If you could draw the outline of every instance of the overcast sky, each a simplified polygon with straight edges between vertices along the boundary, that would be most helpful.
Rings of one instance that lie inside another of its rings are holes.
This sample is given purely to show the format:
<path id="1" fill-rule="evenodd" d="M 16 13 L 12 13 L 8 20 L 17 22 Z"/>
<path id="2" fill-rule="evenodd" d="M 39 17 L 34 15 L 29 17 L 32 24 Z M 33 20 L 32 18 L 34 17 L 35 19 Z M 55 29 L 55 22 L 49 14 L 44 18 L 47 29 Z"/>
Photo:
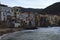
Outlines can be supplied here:
<path id="1" fill-rule="evenodd" d="M 19 6 L 29 8 L 45 8 L 50 5 L 56 2 L 60 2 L 60 0 L 0 0 L 1 5 L 2 4 L 5 4 L 12 7 L 15 6 Z"/>

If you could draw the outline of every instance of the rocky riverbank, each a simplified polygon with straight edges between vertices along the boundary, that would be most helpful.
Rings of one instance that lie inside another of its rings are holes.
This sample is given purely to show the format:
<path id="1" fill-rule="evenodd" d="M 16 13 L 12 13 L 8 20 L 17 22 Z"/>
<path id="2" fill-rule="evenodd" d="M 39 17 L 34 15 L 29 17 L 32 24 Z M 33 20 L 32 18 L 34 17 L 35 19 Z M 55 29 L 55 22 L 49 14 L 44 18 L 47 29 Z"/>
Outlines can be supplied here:
<path id="1" fill-rule="evenodd" d="M 0 28 L 0 36 L 4 34 L 13 32 L 18 31 L 24 30 L 21 28 Z"/>

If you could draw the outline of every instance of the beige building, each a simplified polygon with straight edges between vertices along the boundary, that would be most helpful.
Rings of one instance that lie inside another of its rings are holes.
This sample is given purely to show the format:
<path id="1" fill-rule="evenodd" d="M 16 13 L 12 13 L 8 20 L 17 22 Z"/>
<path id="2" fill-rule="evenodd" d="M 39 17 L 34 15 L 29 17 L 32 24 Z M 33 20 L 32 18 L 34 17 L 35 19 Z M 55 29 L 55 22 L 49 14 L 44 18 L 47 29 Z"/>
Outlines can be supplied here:
<path id="1" fill-rule="evenodd" d="M 20 15 L 20 11 L 21 9 L 17 7 L 13 7 L 12 10 L 12 17 L 16 17 L 14 18 L 19 19 Z"/>
<path id="2" fill-rule="evenodd" d="M 50 15 L 46 14 L 48 15 L 41 15 L 39 16 L 45 18 L 43 19 L 44 21 L 46 17 L 46 21 L 50 24 L 47 26 L 58 26 L 59 24 L 58 25 L 60 18 L 60 16 L 56 15 Z M 40 20 L 40 22 L 41 22 L 41 21 Z M 45 24 L 45 21 L 44 22 Z M 47 23 L 46 22 L 46 24 L 47 24 Z"/>
<path id="3" fill-rule="evenodd" d="M 20 13 L 20 8 L 16 7 L 12 7 L 12 21 L 15 27 L 21 26 L 20 25 L 20 15 L 21 11 Z"/>

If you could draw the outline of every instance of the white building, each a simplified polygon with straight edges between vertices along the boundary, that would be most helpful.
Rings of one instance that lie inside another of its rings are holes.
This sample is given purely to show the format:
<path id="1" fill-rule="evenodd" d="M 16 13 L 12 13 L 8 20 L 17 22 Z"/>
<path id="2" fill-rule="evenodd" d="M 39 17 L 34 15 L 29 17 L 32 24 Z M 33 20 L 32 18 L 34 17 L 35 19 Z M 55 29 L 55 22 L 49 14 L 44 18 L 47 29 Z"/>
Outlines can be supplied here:
<path id="1" fill-rule="evenodd" d="M 0 20 L 2 21 L 6 21 L 7 20 L 10 15 L 11 17 L 11 7 L 9 7 L 6 5 L 0 4 Z"/>

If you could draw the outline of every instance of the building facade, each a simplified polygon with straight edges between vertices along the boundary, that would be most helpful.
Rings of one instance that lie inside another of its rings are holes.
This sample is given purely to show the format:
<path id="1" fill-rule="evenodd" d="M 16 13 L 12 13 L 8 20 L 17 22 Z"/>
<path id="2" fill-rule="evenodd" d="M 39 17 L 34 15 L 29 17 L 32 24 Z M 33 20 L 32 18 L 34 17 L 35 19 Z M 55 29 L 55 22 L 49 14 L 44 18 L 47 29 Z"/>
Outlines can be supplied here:
<path id="1" fill-rule="evenodd" d="M 1 14 L 0 19 L 1 21 L 5 21 L 9 18 L 7 17 L 11 17 L 11 7 L 10 7 L 0 4 L 0 10 L 1 8 L 0 12 L 0 16 Z"/>
<path id="2" fill-rule="evenodd" d="M 35 26 L 35 16 L 33 12 L 21 12 L 21 8 L 19 7 L 13 7 L 12 10 L 12 19 L 16 20 L 15 21 L 16 24 L 17 22 L 21 24 L 20 25 L 24 24 L 26 27 L 30 25 L 31 22 L 31 26 Z"/>

